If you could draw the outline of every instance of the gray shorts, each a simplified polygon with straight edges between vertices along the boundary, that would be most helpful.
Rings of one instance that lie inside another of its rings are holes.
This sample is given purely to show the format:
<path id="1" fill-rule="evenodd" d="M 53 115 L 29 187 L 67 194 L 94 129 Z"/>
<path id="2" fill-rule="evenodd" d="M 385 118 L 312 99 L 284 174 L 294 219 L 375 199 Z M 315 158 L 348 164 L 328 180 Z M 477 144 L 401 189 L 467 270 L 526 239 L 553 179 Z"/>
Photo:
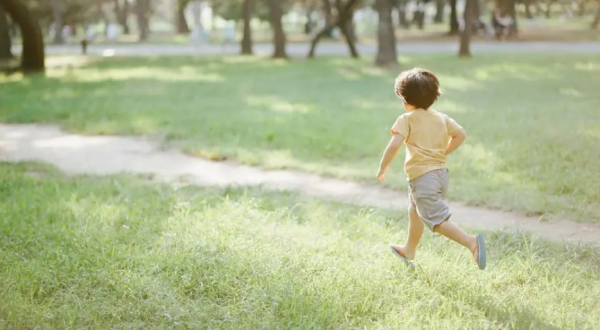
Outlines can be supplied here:
<path id="1" fill-rule="evenodd" d="M 434 227 L 449 219 L 451 215 L 449 208 L 442 199 L 446 193 L 449 183 L 449 170 L 445 168 L 429 172 L 409 182 L 409 198 L 411 207 L 415 207 L 420 218 L 432 232 Z"/>

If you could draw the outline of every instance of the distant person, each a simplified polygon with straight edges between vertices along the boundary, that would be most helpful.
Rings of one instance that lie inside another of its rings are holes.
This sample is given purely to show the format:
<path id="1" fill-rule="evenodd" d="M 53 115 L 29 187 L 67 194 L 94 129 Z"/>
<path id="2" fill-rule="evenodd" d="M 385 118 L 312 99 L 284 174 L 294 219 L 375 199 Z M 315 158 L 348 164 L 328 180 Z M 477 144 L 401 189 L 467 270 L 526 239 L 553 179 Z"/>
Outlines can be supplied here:
<path id="1" fill-rule="evenodd" d="M 485 241 L 482 234 L 469 235 L 450 220 L 451 214 L 450 209 L 442 199 L 448 187 L 449 181 L 449 171 L 446 165 L 447 156 L 457 149 L 466 140 L 466 135 L 462 127 L 450 117 L 430 108 L 441 94 L 438 79 L 432 72 L 423 69 L 416 68 L 401 73 L 395 80 L 395 93 L 402 99 L 406 113 L 399 116 L 391 129 L 392 137 L 382 157 L 377 177 L 380 182 L 384 180 L 385 173 L 403 144 L 407 147 L 404 169 L 409 181 L 409 232 L 406 246 L 390 245 L 391 251 L 408 265 L 414 267 L 412 261 L 415 257 L 417 247 L 426 225 L 432 232 L 440 234 L 466 247 L 472 254 L 480 269 L 486 269 L 486 256 Z"/>

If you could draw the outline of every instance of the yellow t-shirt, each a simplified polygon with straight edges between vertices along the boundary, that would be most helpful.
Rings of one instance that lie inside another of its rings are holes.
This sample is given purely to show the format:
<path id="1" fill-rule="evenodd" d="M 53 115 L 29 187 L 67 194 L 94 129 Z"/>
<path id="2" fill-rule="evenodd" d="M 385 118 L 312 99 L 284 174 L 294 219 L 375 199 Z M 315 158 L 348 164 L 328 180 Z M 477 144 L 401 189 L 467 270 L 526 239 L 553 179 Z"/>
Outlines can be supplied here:
<path id="1" fill-rule="evenodd" d="M 425 110 L 419 109 L 401 115 L 396 121 L 391 129 L 391 134 L 399 134 L 405 138 L 406 154 L 404 169 L 409 181 L 411 181 L 428 172 L 446 167 L 446 156 L 445 151 L 450 138 L 454 133 L 463 128 L 448 116 L 434 110 Z"/>

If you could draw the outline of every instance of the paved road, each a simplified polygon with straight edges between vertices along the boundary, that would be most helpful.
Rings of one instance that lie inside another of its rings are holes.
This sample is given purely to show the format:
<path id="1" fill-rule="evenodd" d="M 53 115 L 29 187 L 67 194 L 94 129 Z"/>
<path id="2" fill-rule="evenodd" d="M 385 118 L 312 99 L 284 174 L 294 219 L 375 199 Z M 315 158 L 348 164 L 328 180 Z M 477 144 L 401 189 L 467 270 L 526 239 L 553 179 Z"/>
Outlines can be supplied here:
<path id="1" fill-rule="evenodd" d="M 91 45 L 87 54 L 102 56 L 135 56 L 158 55 L 210 55 L 239 54 L 239 48 L 237 44 L 225 45 L 167 45 L 145 44 L 121 44 L 117 45 Z M 575 43 L 561 42 L 478 42 L 472 44 L 472 52 L 477 53 L 595 53 L 600 53 L 600 42 Z M 454 53 L 458 51 L 458 42 L 401 42 L 397 47 L 399 54 L 416 53 Z M 324 43 L 317 48 L 317 55 L 344 55 L 348 53 L 347 48 L 344 44 Z M 81 53 L 80 47 L 73 45 L 55 46 L 49 44 L 46 48 L 48 55 L 72 55 Z M 308 44 L 288 44 L 287 49 L 290 56 L 305 56 L 308 51 Z M 259 55 L 270 55 L 273 47 L 269 44 L 257 44 L 254 48 L 255 53 Z M 358 45 L 359 53 L 367 55 L 376 53 L 376 45 Z M 20 52 L 20 47 L 16 46 L 15 52 Z"/>

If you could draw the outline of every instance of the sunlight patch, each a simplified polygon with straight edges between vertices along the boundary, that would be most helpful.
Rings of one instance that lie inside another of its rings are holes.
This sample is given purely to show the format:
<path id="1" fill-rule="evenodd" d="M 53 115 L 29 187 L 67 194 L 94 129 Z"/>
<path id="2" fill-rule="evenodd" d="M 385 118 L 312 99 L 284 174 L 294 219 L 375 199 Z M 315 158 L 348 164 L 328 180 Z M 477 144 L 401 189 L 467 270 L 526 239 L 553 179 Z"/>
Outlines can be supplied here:
<path id="1" fill-rule="evenodd" d="M 564 88 L 559 90 L 560 94 L 563 95 L 575 97 L 583 97 L 584 95 L 579 91 L 573 88 Z"/>
<path id="2" fill-rule="evenodd" d="M 520 185 L 520 181 L 513 175 L 499 170 L 501 166 L 500 158 L 496 154 L 482 146 L 481 144 L 467 144 L 461 147 L 461 151 L 469 161 L 471 167 L 482 173 L 485 173 L 486 177 L 493 181 Z"/>
<path id="3" fill-rule="evenodd" d="M 231 57 L 225 57 L 222 59 L 223 63 L 231 64 L 250 63 L 255 63 L 263 60 L 262 58 L 254 56 L 235 56 Z"/>
<path id="4" fill-rule="evenodd" d="M 581 62 L 575 64 L 575 68 L 576 70 L 587 71 L 600 71 L 600 64 L 598 63 L 586 62 L 588 63 L 581 63 Z"/>
<path id="5" fill-rule="evenodd" d="M 497 80 L 503 78 L 516 78 L 528 81 L 536 81 L 542 78 L 555 78 L 555 77 L 552 71 L 548 70 L 548 67 L 542 66 L 529 65 L 512 63 L 498 63 L 482 67 L 474 71 L 474 76 L 482 79 L 483 80 Z"/>
<path id="6" fill-rule="evenodd" d="M 453 75 L 438 75 L 440 82 L 441 88 L 443 93 L 445 89 L 463 91 L 467 91 L 477 89 L 482 86 L 478 82 L 471 79 L 468 79 L 464 77 Z"/>
<path id="7" fill-rule="evenodd" d="M 350 69 L 341 67 L 343 68 L 339 68 L 338 71 L 339 75 L 346 80 L 354 81 L 359 80 L 360 80 L 361 77 L 360 74 L 355 71 L 351 70 Z"/>
<path id="8" fill-rule="evenodd" d="M 136 79 L 150 79 L 164 81 L 192 81 L 221 82 L 226 79 L 221 75 L 216 73 L 201 72 L 199 69 L 193 69 L 187 66 L 183 66 L 176 70 L 170 70 L 153 67 L 116 68 L 112 69 L 108 68 L 86 69 L 71 71 L 62 71 L 54 76 L 61 77 L 76 81 L 88 82 L 114 80 L 118 81 Z"/>
<path id="9" fill-rule="evenodd" d="M 246 98 L 246 103 L 251 106 L 262 107 L 268 108 L 274 112 L 287 113 L 291 113 L 295 112 L 300 113 L 306 113 L 310 111 L 309 105 L 296 102 L 294 103 L 288 101 L 274 96 L 250 96 Z"/>

